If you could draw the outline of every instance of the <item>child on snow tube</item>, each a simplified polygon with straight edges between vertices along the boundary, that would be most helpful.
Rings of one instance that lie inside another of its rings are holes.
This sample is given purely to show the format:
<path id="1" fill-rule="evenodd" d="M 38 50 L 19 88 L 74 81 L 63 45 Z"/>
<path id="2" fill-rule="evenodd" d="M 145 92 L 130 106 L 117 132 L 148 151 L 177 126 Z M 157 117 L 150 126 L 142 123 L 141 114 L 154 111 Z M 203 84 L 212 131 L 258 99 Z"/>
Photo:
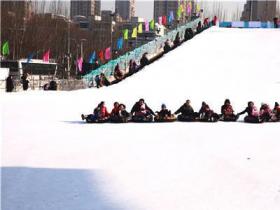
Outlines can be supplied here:
<path id="1" fill-rule="evenodd" d="M 171 114 L 171 111 L 167 109 L 165 104 L 163 104 L 161 105 L 161 109 L 158 113 L 157 111 L 156 114 L 154 121 L 155 119 L 155 122 L 171 122 L 176 121 L 176 119 L 175 115 Z"/>
<path id="2" fill-rule="evenodd" d="M 237 120 L 238 119 L 237 115 L 234 114 L 234 111 L 232 107 L 231 103 L 229 99 L 226 99 L 223 106 L 221 108 L 221 114 L 220 118 L 222 121 L 226 121 L 228 122 L 232 121 L 232 122 Z"/>
<path id="3" fill-rule="evenodd" d="M 260 110 L 260 121 L 264 122 L 268 122 L 271 121 L 272 117 L 272 113 L 273 114 L 271 109 L 270 108 L 268 104 L 264 103 L 262 103 Z"/>
<path id="4" fill-rule="evenodd" d="M 272 111 L 272 118 L 271 119 L 273 122 L 280 121 L 280 107 L 278 102 L 275 102 L 274 109 Z"/>

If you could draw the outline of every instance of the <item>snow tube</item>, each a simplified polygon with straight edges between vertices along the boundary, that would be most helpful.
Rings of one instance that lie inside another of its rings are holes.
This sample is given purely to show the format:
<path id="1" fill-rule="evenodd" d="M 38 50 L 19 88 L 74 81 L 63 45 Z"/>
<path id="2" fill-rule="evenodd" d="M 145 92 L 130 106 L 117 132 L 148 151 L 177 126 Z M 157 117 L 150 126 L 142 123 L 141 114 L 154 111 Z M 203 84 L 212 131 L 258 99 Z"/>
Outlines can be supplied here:
<path id="1" fill-rule="evenodd" d="M 130 119 L 127 117 L 113 117 L 115 118 L 111 118 L 110 121 L 112 123 L 128 123 Z"/>
<path id="2" fill-rule="evenodd" d="M 251 116 L 247 116 L 244 118 L 244 122 L 247 123 L 261 123 L 260 119 L 257 117 Z"/>
<path id="3" fill-rule="evenodd" d="M 157 115 L 154 119 L 155 122 L 173 122 L 177 120 L 177 119 L 173 114 L 172 116 L 163 118 L 158 116 Z"/>
<path id="4" fill-rule="evenodd" d="M 132 122 L 138 122 L 142 123 L 143 121 L 143 123 L 148 122 L 153 122 L 153 116 L 151 115 L 147 115 L 149 116 L 132 116 Z"/>
<path id="5" fill-rule="evenodd" d="M 199 121 L 201 122 L 217 122 L 220 118 L 218 114 L 214 113 L 209 117 L 200 118 Z"/>
<path id="6" fill-rule="evenodd" d="M 238 118 L 238 116 L 233 114 L 234 115 L 223 115 L 220 119 L 220 121 L 227 122 L 236 122 Z"/>
<path id="7" fill-rule="evenodd" d="M 179 115 L 178 117 L 178 121 L 185 122 L 194 122 L 198 121 L 196 117 L 195 116 L 191 116 Z"/>

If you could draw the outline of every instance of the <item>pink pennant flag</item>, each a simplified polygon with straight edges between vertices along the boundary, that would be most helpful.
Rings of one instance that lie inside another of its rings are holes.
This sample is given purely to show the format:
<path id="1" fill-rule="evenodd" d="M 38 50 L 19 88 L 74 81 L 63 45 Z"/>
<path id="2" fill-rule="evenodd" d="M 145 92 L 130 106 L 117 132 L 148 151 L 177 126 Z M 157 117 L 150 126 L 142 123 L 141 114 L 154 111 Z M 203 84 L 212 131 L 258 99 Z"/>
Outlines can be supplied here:
<path id="1" fill-rule="evenodd" d="M 105 49 L 105 59 L 107 60 L 111 59 L 111 48 L 109 47 Z"/>
<path id="2" fill-rule="evenodd" d="M 148 32 L 149 32 L 149 22 L 147 21 L 145 21 L 145 31 Z"/>
<path id="3" fill-rule="evenodd" d="M 43 58 L 44 63 L 45 62 L 49 62 L 50 52 L 50 48 L 48 51 L 44 53 Z"/>
<path id="4" fill-rule="evenodd" d="M 78 60 L 77 58 L 77 68 L 79 72 L 82 72 L 83 60 L 83 59 L 81 56 Z"/>
<path id="5" fill-rule="evenodd" d="M 187 14 L 191 14 L 191 5 L 189 3 L 187 6 Z"/>
<path id="6" fill-rule="evenodd" d="M 162 25 L 162 16 L 158 17 L 158 24 L 161 25 Z"/>

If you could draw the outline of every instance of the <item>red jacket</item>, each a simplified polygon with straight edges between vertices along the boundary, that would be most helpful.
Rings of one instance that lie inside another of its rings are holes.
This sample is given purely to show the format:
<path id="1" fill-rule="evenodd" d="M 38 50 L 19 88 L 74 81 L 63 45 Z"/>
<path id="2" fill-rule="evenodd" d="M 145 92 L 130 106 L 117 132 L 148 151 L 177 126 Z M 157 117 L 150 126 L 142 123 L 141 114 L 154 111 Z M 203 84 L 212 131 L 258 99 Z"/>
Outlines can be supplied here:
<path id="1" fill-rule="evenodd" d="M 109 117 L 110 116 L 109 112 L 108 112 L 106 107 L 104 106 L 102 107 L 100 107 L 100 111 L 99 114 L 101 118 Z"/>

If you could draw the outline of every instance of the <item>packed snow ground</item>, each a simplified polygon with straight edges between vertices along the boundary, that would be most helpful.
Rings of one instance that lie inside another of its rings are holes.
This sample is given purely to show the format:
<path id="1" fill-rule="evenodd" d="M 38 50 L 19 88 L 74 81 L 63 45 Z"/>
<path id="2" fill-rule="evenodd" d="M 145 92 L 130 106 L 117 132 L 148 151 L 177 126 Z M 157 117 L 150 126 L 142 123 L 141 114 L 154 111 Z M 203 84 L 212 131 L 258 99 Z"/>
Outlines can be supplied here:
<path id="1" fill-rule="evenodd" d="M 187 99 L 191 99 L 196 111 L 204 99 L 218 113 L 225 98 L 230 98 L 236 111 L 242 111 L 248 101 L 253 99 L 259 107 L 261 102 L 273 103 L 280 100 L 280 31 L 263 29 L 227 29 L 211 28 L 173 51 L 135 75 L 116 85 L 100 89 L 91 89 L 69 92 L 53 92 L 31 91 L 9 94 L 1 94 L 1 100 L 2 184 L 1 198 L 3 210 L 56 210 L 60 209 L 75 210 L 199 210 L 280 210 L 280 155 L 279 151 L 280 143 L 279 134 L 280 123 L 271 123 L 254 125 L 241 122 L 231 123 L 182 123 L 178 122 L 165 124 L 86 124 L 80 121 L 80 113 L 90 113 L 99 101 L 104 100 L 111 110 L 113 101 L 124 102 L 130 110 L 135 101 L 143 97 L 151 108 L 158 110 L 163 102 L 174 111 Z"/>

